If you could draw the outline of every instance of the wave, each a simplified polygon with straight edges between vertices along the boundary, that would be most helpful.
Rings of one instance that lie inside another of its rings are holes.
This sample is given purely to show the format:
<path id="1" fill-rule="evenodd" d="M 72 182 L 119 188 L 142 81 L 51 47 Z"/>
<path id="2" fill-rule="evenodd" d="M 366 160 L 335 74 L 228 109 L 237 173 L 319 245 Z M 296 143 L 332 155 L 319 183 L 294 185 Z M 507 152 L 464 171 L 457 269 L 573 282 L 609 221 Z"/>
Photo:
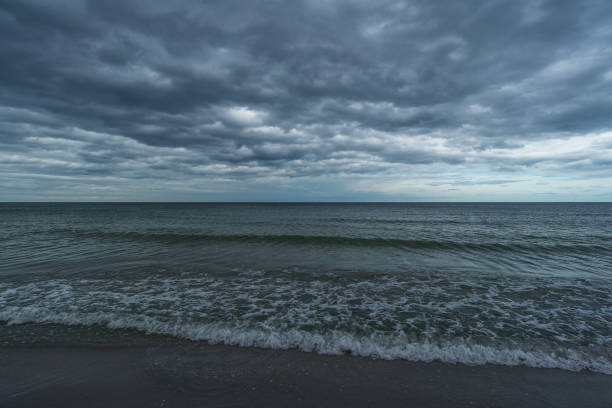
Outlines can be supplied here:
<path id="1" fill-rule="evenodd" d="M 561 244 L 557 243 L 545 244 L 528 243 L 530 244 L 514 243 L 484 242 L 480 243 L 443 240 L 410 239 L 394 238 L 315 235 L 261 234 L 216 234 L 194 233 L 153 233 L 131 232 L 62 230 L 53 230 L 49 232 L 66 233 L 82 238 L 99 239 L 119 239 L 146 242 L 158 242 L 167 244 L 180 243 L 208 242 L 229 243 L 258 243 L 300 245 L 344 246 L 367 247 L 392 247 L 410 249 L 459 250 L 480 250 L 488 252 L 542 252 L 555 253 L 612 254 L 612 248 L 606 245 L 588 244 Z"/>
<path id="2" fill-rule="evenodd" d="M 43 279 L 0 282 L 0 320 L 9 324 L 48 323 L 71 325 L 101 325 L 111 329 L 124 328 L 214 343 L 284 349 L 291 348 L 329 354 L 350 354 L 388 359 L 405 359 L 419 361 L 439 360 L 452 363 L 522 365 L 578 370 L 587 369 L 612 375 L 612 357 L 609 346 L 612 341 L 609 320 L 612 299 L 607 281 L 575 279 L 543 279 L 511 277 L 479 278 L 461 275 L 452 280 L 443 274 L 386 275 L 298 274 L 288 271 L 237 270 L 225 275 L 209 275 L 196 272 L 161 272 L 135 276 L 74 279 Z"/>
<path id="3" fill-rule="evenodd" d="M 297 349 L 302 351 L 336 355 L 348 354 L 365 357 L 371 357 L 390 360 L 397 359 L 426 362 L 436 361 L 474 365 L 494 364 L 512 366 L 520 365 L 543 368 L 555 368 L 573 371 L 588 370 L 612 375 L 612 361 L 602 357 L 589 357 L 578 351 L 567 349 L 547 350 L 526 350 L 475 344 L 466 339 L 457 339 L 451 342 L 442 343 L 422 342 L 411 342 L 400 336 L 378 335 L 361 336 L 341 331 L 331 331 L 327 333 L 313 333 L 297 329 L 278 331 L 239 327 L 220 323 L 208 324 L 172 323 L 160 321 L 151 317 L 120 317 L 107 313 L 51 313 L 38 309 L 14 313 L 5 311 L 0 312 L 0 320 L 8 324 L 39 323 L 50 323 L 68 325 L 101 325 L 111 329 L 133 329 L 149 334 L 162 334 L 197 341 L 246 347 L 256 347 L 274 349 Z"/>

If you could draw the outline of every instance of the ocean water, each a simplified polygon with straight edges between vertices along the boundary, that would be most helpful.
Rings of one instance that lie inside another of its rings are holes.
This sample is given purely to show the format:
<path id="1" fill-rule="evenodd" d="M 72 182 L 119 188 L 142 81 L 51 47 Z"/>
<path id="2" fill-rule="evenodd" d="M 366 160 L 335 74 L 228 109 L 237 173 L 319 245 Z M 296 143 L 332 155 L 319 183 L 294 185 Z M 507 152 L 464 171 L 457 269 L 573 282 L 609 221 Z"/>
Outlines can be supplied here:
<path id="1" fill-rule="evenodd" d="M 595 371 L 612 375 L 612 203 L 430 204 L 32 204 L 0 203 L 0 346 L 47 343 L 102 344 L 148 341 L 162 336 L 167 341 L 201 341 L 239 345 L 421 361 L 437 360 L 479 365 L 487 363 Z"/>

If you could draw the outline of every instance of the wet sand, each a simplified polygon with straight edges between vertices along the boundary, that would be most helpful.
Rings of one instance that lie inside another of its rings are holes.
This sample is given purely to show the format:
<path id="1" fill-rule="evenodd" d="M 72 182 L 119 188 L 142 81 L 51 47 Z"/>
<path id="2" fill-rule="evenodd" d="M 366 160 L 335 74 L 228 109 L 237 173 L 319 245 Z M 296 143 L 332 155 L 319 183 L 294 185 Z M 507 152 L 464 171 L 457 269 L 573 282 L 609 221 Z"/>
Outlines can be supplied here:
<path id="1" fill-rule="evenodd" d="M 284 351 L 189 343 L 166 345 L 118 347 L 75 347 L 57 346 L 9 347 L 0 349 L 0 407 L 204 407 L 251 406 L 271 407 L 302 406 L 331 407 L 372 407 L 383 406 L 426 407 L 612 407 L 612 376 L 588 372 L 577 373 L 555 369 L 540 369 L 523 367 L 451 365 L 437 362 L 419 363 L 398 360 L 389 361 L 347 356 L 327 356 L 290 350 Z"/>

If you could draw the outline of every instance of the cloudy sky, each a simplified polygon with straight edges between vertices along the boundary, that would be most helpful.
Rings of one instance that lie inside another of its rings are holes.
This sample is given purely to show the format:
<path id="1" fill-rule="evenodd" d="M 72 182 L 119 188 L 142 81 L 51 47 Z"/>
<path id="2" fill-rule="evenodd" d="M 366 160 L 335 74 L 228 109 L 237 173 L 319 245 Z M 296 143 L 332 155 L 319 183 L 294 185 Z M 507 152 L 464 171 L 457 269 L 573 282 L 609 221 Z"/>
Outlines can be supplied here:
<path id="1" fill-rule="evenodd" d="M 315 0 L 293 1 L 156 1 L 0 0 L 0 201 L 99 200 L 124 201 L 506 201 L 612 201 L 612 15 L 609 1 L 514 1 L 347 1 Z"/>

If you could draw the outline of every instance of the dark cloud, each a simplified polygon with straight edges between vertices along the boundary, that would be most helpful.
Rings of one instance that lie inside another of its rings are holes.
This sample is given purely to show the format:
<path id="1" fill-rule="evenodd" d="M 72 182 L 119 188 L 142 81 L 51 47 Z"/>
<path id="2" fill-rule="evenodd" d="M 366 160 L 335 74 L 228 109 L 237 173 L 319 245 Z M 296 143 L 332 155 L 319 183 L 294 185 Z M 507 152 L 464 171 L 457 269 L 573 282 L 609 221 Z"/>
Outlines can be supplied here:
<path id="1" fill-rule="evenodd" d="M 301 190 L 295 198 L 340 197 L 333 194 L 395 194 L 399 198 L 435 197 L 436 186 L 465 188 L 515 186 L 528 192 L 544 180 L 557 180 L 550 189 L 577 186 L 612 169 L 612 67 L 612 30 L 606 1 L 492 1 L 444 2 L 412 1 L 186 1 L 134 1 L 126 2 L 25 0 L 0 3 L 0 168 L 6 176 L 0 191 L 8 199 L 59 198 L 173 199 L 162 191 L 180 191 L 180 198 L 206 199 L 208 194 L 230 194 L 247 199 Z M 153 196 L 139 180 L 148 180 L 158 186 Z"/>

